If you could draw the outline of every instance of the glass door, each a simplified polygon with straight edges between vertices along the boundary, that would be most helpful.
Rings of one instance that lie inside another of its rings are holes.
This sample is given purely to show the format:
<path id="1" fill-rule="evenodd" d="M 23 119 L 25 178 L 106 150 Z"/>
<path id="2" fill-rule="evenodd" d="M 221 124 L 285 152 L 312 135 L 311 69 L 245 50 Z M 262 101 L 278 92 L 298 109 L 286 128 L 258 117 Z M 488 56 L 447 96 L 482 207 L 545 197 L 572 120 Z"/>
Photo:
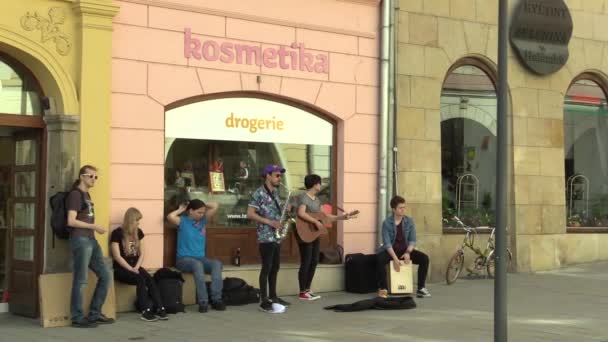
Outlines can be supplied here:
<path id="1" fill-rule="evenodd" d="M 12 313 L 34 317 L 37 313 L 37 269 L 36 265 L 37 257 L 37 246 L 36 239 L 40 224 L 38 209 L 40 161 L 39 134 L 31 134 L 25 136 L 21 135 L 14 138 L 12 183 L 13 181 L 12 196 L 10 203 L 12 217 L 10 231 L 10 244 L 11 248 L 10 259 L 10 296 L 9 309 Z"/>
<path id="2" fill-rule="evenodd" d="M 6 137 L 0 137 L 0 303 L 6 302 L 8 293 L 6 293 L 9 285 L 8 278 L 9 262 L 10 258 L 9 224 L 10 204 L 9 199 L 11 196 L 12 174 L 11 176 L 13 160 L 13 143 L 12 138 Z"/>

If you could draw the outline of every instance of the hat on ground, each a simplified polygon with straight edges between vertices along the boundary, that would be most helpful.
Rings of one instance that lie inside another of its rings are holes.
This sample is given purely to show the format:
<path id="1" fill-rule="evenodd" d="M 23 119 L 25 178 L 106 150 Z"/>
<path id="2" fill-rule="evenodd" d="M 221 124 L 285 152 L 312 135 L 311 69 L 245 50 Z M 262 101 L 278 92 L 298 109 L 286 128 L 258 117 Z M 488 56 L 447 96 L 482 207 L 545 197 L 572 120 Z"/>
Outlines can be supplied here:
<path id="1" fill-rule="evenodd" d="M 285 173 L 286 169 L 274 164 L 270 164 L 265 166 L 262 172 L 262 176 L 265 176 L 274 172 L 276 172 Z"/>
<path id="2" fill-rule="evenodd" d="M 286 307 L 284 305 L 277 303 L 272 303 L 272 309 L 273 309 L 272 313 L 284 313 L 286 311 Z"/>

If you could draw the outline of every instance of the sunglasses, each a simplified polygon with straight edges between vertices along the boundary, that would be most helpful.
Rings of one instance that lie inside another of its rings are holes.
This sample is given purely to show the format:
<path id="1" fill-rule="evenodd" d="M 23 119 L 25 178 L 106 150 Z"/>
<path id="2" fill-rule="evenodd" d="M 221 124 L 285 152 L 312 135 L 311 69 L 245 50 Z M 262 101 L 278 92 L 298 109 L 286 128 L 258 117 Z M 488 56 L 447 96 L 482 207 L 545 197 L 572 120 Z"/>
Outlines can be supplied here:
<path id="1" fill-rule="evenodd" d="M 85 176 L 91 179 L 93 179 L 97 180 L 98 178 L 98 176 L 97 175 L 89 174 L 81 174 L 81 176 Z"/>

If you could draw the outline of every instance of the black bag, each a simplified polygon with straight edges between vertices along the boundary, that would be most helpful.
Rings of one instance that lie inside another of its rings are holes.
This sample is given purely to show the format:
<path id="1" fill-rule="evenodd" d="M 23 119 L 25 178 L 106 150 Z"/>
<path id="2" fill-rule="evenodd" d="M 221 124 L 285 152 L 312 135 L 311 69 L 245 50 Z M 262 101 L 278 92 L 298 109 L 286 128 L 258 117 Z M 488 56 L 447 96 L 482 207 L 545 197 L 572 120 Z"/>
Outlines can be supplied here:
<path id="1" fill-rule="evenodd" d="M 227 305 L 244 305 L 254 303 L 259 303 L 260 299 L 260 290 L 253 287 L 247 284 L 246 281 L 240 278 L 232 277 L 228 277 L 223 280 L 222 301 Z M 206 282 L 209 295 L 211 294 L 211 282 Z"/>
<path id="2" fill-rule="evenodd" d="M 335 246 L 328 247 L 320 249 L 319 259 L 319 263 L 324 264 L 341 264 L 343 256 L 343 248 L 340 244 Z"/>
<path id="3" fill-rule="evenodd" d="M 223 292 L 228 292 L 246 287 L 248 285 L 247 284 L 243 279 L 234 277 L 226 277 L 223 281 Z"/>
<path id="4" fill-rule="evenodd" d="M 260 290 L 253 287 L 254 286 L 246 285 L 244 287 L 233 289 L 229 291 L 224 290 L 222 294 L 222 298 L 223 302 L 227 305 L 243 305 L 255 303 L 259 303 L 260 299 Z"/>
<path id="5" fill-rule="evenodd" d="M 158 282 L 159 289 L 162 303 L 167 313 L 172 313 L 185 312 L 185 307 L 183 303 L 182 295 L 182 291 L 183 283 L 180 279 L 174 278 L 161 278 Z"/>
<path id="6" fill-rule="evenodd" d="M 51 210 L 51 220 L 50 224 L 53 230 L 55 236 L 60 239 L 69 239 L 71 230 L 67 224 L 67 206 L 66 200 L 70 192 L 58 192 L 54 195 L 50 197 L 49 202 Z M 84 195 L 81 190 L 71 190 L 73 191 L 77 191 L 81 194 L 82 198 L 83 208 L 85 204 Z"/>
<path id="7" fill-rule="evenodd" d="M 173 270 L 174 269 L 163 267 L 155 272 L 153 277 L 156 283 L 159 284 L 160 280 L 165 279 L 176 279 L 181 280 L 182 284 L 185 280 L 182 275 L 181 272 Z"/>
<path id="8" fill-rule="evenodd" d="M 345 256 L 345 289 L 347 292 L 362 293 L 369 293 L 377 290 L 376 259 L 376 254 L 367 255 L 360 253 L 355 254 L 350 254 Z"/>

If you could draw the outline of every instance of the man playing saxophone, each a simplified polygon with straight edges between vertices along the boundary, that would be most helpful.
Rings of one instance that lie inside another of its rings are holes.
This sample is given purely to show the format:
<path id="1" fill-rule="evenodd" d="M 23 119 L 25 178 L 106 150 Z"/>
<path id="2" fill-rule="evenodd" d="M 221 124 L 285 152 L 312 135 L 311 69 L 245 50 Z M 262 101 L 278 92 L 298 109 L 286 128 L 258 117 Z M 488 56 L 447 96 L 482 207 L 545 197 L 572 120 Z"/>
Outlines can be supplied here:
<path id="1" fill-rule="evenodd" d="M 248 205 L 247 218 L 257 222 L 257 235 L 262 263 L 259 279 L 261 303 L 260 310 L 264 312 L 273 313 L 273 303 L 277 303 L 287 307 L 290 304 L 277 296 L 276 289 L 277 278 L 280 265 L 280 250 L 281 234 L 275 234 L 283 228 L 281 218 L 283 211 L 278 189 L 281 183 L 282 177 L 286 170 L 278 165 L 266 165 L 261 173 L 265 183 L 254 192 Z"/>

